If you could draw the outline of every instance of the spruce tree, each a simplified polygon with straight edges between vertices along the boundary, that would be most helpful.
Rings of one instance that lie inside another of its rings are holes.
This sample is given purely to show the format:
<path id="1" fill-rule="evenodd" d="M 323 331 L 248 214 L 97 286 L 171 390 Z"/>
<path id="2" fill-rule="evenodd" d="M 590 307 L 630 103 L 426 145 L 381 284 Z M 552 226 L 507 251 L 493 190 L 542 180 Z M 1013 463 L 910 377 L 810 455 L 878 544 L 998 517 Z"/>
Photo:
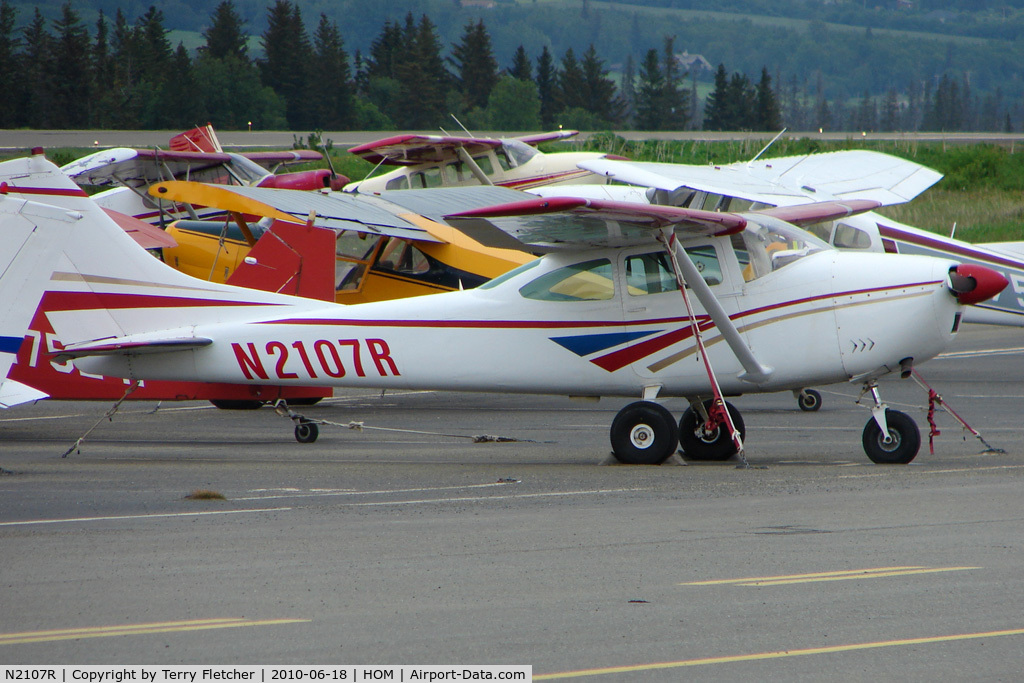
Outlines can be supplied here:
<path id="1" fill-rule="evenodd" d="M 288 124 L 291 130 L 302 130 L 309 128 L 308 101 L 308 69 L 312 59 L 312 49 L 302 21 L 299 5 L 285 0 L 276 0 L 275 4 L 268 8 L 268 26 L 261 38 L 266 58 L 259 64 L 263 83 L 277 93 L 285 102 Z"/>
<path id="2" fill-rule="evenodd" d="M 640 66 L 638 78 L 638 85 L 636 93 L 636 107 L 635 126 L 637 130 L 646 131 L 661 130 L 666 119 L 663 100 L 664 86 L 664 77 L 661 69 L 658 51 L 652 48 L 648 50 Z"/>
<path id="3" fill-rule="evenodd" d="M 703 130 L 720 131 L 725 130 L 728 123 L 728 102 L 729 88 L 728 75 L 723 63 L 717 69 L 714 78 L 714 87 L 705 100 Z"/>
<path id="4" fill-rule="evenodd" d="M 31 21 L 23 30 L 24 49 L 20 61 L 20 70 L 24 77 L 25 87 L 19 93 L 18 110 L 19 125 L 29 126 L 37 128 L 53 128 L 52 116 L 53 111 L 52 94 L 54 87 L 53 38 L 46 28 L 46 21 L 37 6 Z"/>
<path id="5" fill-rule="evenodd" d="M 54 23 L 55 32 L 53 62 L 55 71 L 60 77 L 54 79 L 51 119 L 51 125 L 60 128 L 84 128 L 88 122 L 88 111 L 87 104 L 92 98 L 92 81 L 89 60 L 82 58 L 90 53 L 90 37 L 78 14 L 73 10 L 70 2 L 65 2 L 61 9 L 61 18 Z"/>
<path id="6" fill-rule="evenodd" d="M 232 56 L 244 61 L 248 61 L 248 35 L 242 30 L 243 23 L 235 8 L 233 0 L 223 0 L 215 9 L 211 19 L 211 25 L 202 34 L 206 42 L 204 46 L 199 48 L 200 52 L 214 58 L 222 59 L 228 56 Z"/>
<path id="7" fill-rule="evenodd" d="M 557 113 L 555 97 L 555 88 L 557 75 L 551 53 L 545 44 L 537 61 L 537 68 L 536 83 L 541 106 L 540 115 L 542 128 L 551 129 L 554 125 L 554 118 Z"/>
<path id="8" fill-rule="evenodd" d="M 674 37 L 666 36 L 664 40 L 663 51 L 663 68 L 664 84 L 663 101 L 662 105 L 666 119 L 663 124 L 663 130 L 684 130 L 687 126 L 689 119 L 688 97 L 682 82 L 687 73 L 681 71 L 675 57 L 674 46 Z"/>
<path id="9" fill-rule="evenodd" d="M 614 82 L 608 75 L 608 70 L 604 68 L 604 63 L 597 55 L 595 47 L 592 43 L 584 55 L 581 67 L 583 72 L 585 100 L 584 107 L 609 125 L 619 125 L 624 117 L 625 103 L 617 93 L 617 88 Z"/>
<path id="10" fill-rule="evenodd" d="M 348 58 L 338 26 L 321 13 L 319 24 L 313 38 L 313 50 L 314 58 L 311 71 L 313 97 L 312 104 L 314 115 L 313 126 L 318 129 L 343 130 L 353 127 L 353 86 Z"/>
<path id="11" fill-rule="evenodd" d="M 475 23 L 469 22 L 465 27 L 461 41 L 453 46 L 451 62 L 455 68 L 456 81 L 463 100 L 465 110 L 469 111 L 475 108 L 485 109 L 491 91 L 497 79 L 497 63 L 493 56 L 490 39 L 482 19 Z"/>
<path id="12" fill-rule="evenodd" d="M 756 88 L 756 109 L 754 119 L 754 129 L 761 131 L 779 131 L 782 127 L 781 117 L 778 104 L 772 86 L 771 78 L 766 67 L 762 67 L 761 78 Z"/>
<path id="13" fill-rule="evenodd" d="M 17 110 L 18 94 L 22 87 L 20 80 L 20 72 L 15 57 L 18 53 L 20 41 L 15 32 L 15 24 L 17 16 L 17 10 L 11 6 L 8 0 L 1 0 L 0 5 L 0 83 L 4 84 L 6 95 L 0 99 L 0 128 L 13 128 L 18 124 L 17 117 Z"/>
<path id="14" fill-rule="evenodd" d="M 529 58 L 523 46 L 519 45 L 514 54 L 512 64 L 508 71 L 509 75 L 519 80 L 532 81 L 532 66 Z"/>
<path id="15" fill-rule="evenodd" d="M 568 48 L 562 60 L 561 67 L 556 77 L 555 98 L 559 112 L 574 108 L 586 109 L 588 102 L 586 84 L 583 72 L 579 62 L 576 58 L 572 48 Z"/>
<path id="16" fill-rule="evenodd" d="M 450 87 L 451 77 L 444 66 L 440 45 L 435 26 L 427 16 L 423 15 L 418 25 L 411 22 L 411 13 L 407 21 L 407 27 L 403 34 L 410 37 L 404 48 L 401 62 L 395 67 L 400 94 L 398 111 L 383 112 L 392 117 L 400 127 L 414 129 L 433 129 L 444 124 L 447 113 L 447 97 Z"/>

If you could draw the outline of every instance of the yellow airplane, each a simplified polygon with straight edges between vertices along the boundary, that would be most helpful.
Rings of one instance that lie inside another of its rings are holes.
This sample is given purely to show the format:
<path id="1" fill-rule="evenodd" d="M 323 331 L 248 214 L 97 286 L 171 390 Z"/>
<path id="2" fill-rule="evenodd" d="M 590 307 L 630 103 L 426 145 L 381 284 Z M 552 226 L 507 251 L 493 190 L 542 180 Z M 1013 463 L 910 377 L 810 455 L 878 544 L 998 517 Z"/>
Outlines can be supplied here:
<path id="1" fill-rule="evenodd" d="M 168 181 L 151 186 L 148 193 L 160 199 L 219 209 L 228 212 L 228 218 L 218 221 L 177 221 L 166 230 L 178 246 L 163 249 L 164 262 L 190 275 L 219 283 L 227 280 L 273 220 L 304 224 L 313 212 L 313 225 L 331 228 L 336 232 L 334 299 L 339 303 L 363 303 L 472 288 L 533 259 L 533 255 L 518 250 L 487 247 L 440 221 L 452 201 L 489 202 L 491 193 L 501 193 L 500 201 L 508 201 L 509 188 L 475 188 L 471 200 L 457 188 L 434 190 L 429 195 L 395 191 L 372 196 L 216 185 L 184 181 Z M 374 226 L 386 227 L 389 234 L 375 234 Z"/>

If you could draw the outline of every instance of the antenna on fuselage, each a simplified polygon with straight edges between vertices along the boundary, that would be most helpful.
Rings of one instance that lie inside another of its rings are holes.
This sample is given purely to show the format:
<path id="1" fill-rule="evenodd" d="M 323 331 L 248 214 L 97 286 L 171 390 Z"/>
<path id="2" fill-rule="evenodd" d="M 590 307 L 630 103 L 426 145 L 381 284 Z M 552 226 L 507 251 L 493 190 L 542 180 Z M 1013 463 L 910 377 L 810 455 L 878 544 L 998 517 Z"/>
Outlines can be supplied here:
<path id="1" fill-rule="evenodd" d="M 453 119 L 459 126 L 468 136 L 473 137 L 473 135 L 462 123 L 454 114 L 449 114 Z"/>
<path id="2" fill-rule="evenodd" d="M 784 128 L 768 143 L 748 162 L 748 166 L 758 159 L 760 157 L 787 131 L 787 128 Z"/>

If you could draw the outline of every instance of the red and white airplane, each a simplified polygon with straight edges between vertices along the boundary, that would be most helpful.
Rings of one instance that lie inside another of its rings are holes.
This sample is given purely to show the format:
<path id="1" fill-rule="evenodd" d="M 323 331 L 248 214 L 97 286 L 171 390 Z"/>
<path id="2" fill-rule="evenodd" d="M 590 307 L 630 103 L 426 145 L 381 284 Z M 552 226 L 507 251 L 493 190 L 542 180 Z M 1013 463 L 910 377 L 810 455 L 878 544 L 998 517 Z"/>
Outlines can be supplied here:
<path id="1" fill-rule="evenodd" d="M 331 394 L 328 388 L 265 386 L 179 381 L 142 382 L 128 392 L 130 383 L 118 378 L 82 372 L 71 363 L 56 361 L 52 356 L 63 347 L 45 315 L 55 299 L 45 296 L 38 306 L 29 300 L 24 310 L 16 309 L 2 320 L 0 347 L 16 348 L 16 360 L 0 355 L 0 375 L 8 378 L 0 386 L 0 409 L 40 399 L 117 401 L 126 397 L 141 400 L 209 400 L 219 407 L 250 408 L 281 398 L 300 403 L 310 403 Z M 334 269 L 334 232 L 278 222 L 271 227 L 231 277 L 232 284 L 332 301 Z M 91 210 L 97 207 L 78 186 L 44 160 L 42 148 L 33 157 L 0 163 L 0 193 L 7 197 L 45 201 L 70 211 Z M 175 245 L 164 232 L 156 227 L 108 209 L 103 209 L 135 242 L 145 249 Z M 13 338 L 21 338 L 21 343 L 13 344 Z M 24 302 L 12 301 L 8 305 L 14 306 Z"/>
<path id="2" fill-rule="evenodd" d="M 211 124 L 171 137 L 169 150 L 120 148 L 102 150 L 65 165 L 60 169 L 80 185 L 112 188 L 92 196 L 99 205 L 160 226 L 179 218 L 201 219 L 220 214 L 214 209 L 164 202 L 145 193 L 149 186 L 158 182 L 179 179 L 221 184 L 306 190 L 341 189 L 349 180 L 328 169 L 322 169 L 276 174 L 278 168 L 291 164 L 318 161 L 324 157 L 319 151 L 305 150 L 230 153 L 223 150 Z"/>
<path id="3" fill-rule="evenodd" d="M 377 165 L 398 166 L 393 171 L 344 186 L 345 192 L 376 193 L 388 190 L 445 187 L 480 184 L 501 186 L 524 190 L 544 186 L 563 184 L 605 183 L 605 179 L 579 167 L 580 162 L 608 158 L 623 159 L 617 156 L 594 152 L 568 152 L 544 153 L 535 148 L 540 143 L 575 136 L 579 131 L 569 130 L 507 138 L 492 138 L 405 134 L 355 146 L 349 149 L 351 153 Z"/>
<path id="4" fill-rule="evenodd" d="M 135 380 L 179 380 L 259 385 L 339 386 L 638 397 L 615 416 L 610 433 L 614 454 L 625 463 L 659 463 L 682 446 L 689 458 L 723 459 L 742 451 L 743 419 L 722 397 L 841 382 L 861 383 L 875 400 L 862 442 L 873 462 L 907 463 L 916 455 L 921 438 L 912 418 L 886 407 L 878 394 L 876 379 L 891 372 L 903 372 L 943 351 L 958 331 L 964 305 L 992 296 L 1007 283 L 991 270 L 928 257 L 839 252 L 797 227 L 876 207 L 877 201 L 829 202 L 755 212 L 734 213 L 567 198 L 526 200 L 510 189 L 507 204 L 449 215 L 450 222 L 485 244 L 548 251 L 546 255 L 476 289 L 402 300 L 344 306 L 195 280 L 153 259 L 85 199 L 77 211 L 0 194 L 0 317 L 6 330 L 26 325 L 36 302 L 47 297 L 46 317 L 65 346 L 53 360 L 72 360 L 80 371 Z M 22 185 L 51 190 L 56 167 L 37 157 Z M 678 424 L 657 398 L 682 395 L 692 403 Z M 5 332 L 0 349 L 9 363 L 24 339 Z M 316 439 L 316 424 L 300 420 L 295 431 L 300 442 Z"/>

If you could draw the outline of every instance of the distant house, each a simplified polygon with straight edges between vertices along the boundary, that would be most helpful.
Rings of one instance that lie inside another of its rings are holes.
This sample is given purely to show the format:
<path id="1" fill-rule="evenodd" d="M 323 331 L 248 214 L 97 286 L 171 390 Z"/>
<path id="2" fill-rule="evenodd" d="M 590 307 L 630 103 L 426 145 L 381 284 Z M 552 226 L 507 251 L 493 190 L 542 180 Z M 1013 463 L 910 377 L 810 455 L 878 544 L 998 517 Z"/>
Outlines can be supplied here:
<path id="1" fill-rule="evenodd" d="M 461 7 L 466 8 L 475 7 L 485 9 L 492 9 L 496 7 L 496 3 L 495 0 L 461 0 Z"/>
<path id="2" fill-rule="evenodd" d="M 705 71 L 712 72 L 715 70 L 711 63 L 703 56 L 698 54 L 693 56 L 686 51 L 675 55 L 676 62 L 685 70 L 694 73 Z"/>

